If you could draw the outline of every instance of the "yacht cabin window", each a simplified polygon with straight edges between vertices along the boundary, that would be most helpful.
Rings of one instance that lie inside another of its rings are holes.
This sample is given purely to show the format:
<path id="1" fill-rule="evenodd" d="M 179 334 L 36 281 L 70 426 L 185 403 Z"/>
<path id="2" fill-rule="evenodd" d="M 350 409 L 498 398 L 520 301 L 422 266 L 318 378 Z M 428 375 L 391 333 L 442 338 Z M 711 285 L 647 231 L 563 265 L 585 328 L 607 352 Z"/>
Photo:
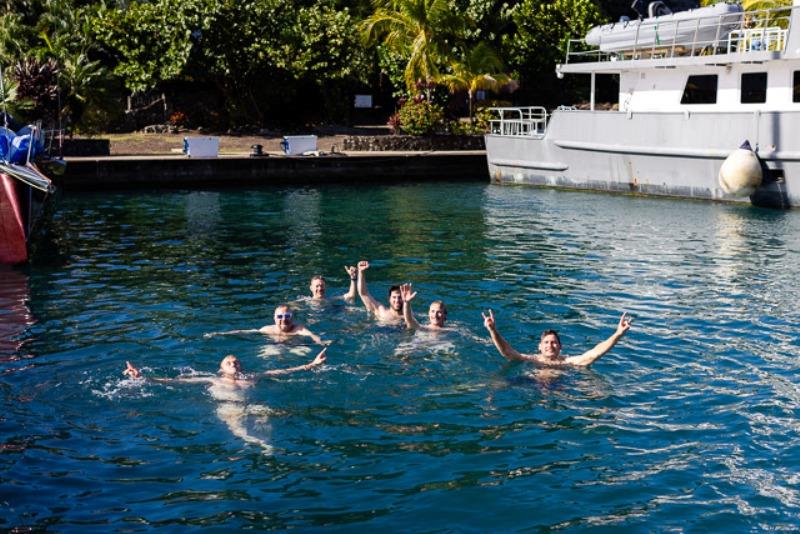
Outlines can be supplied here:
<path id="1" fill-rule="evenodd" d="M 767 90 L 767 72 L 758 72 L 756 73 L 743 73 L 741 77 L 741 88 L 740 103 L 762 103 L 766 102 Z"/>
<path id="2" fill-rule="evenodd" d="M 793 76 L 793 102 L 800 102 L 800 71 L 794 71 Z"/>
<path id="3" fill-rule="evenodd" d="M 690 75 L 687 80 L 681 100 L 681 104 L 715 104 L 717 100 L 718 75 Z"/>

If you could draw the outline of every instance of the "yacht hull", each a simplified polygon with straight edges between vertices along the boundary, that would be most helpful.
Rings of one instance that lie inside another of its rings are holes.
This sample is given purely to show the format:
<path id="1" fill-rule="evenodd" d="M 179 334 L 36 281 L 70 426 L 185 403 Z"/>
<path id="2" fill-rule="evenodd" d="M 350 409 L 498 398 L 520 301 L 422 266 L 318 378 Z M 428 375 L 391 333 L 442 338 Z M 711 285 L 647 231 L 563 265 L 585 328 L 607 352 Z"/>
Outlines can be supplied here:
<path id="1" fill-rule="evenodd" d="M 784 208 L 800 205 L 800 112 L 647 112 L 579 111 L 555 111 L 543 137 L 530 137 L 487 134 L 485 138 L 490 179 L 497 183 L 516 183 L 552 187 L 737 202 Z M 723 160 L 748 139 L 764 164 L 765 176 L 762 184 L 751 197 L 736 197 L 726 194 L 719 185 L 717 177 Z"/>
<path id="2" fill-rule="evenodd" d="M 0 264 L 15 264 L 24 262 L 28 259 L 26 227 L 17 187 L 18 181 L 6 174 L 0 174 Z"/>
<path id="3" fill-rule="evenodd" d="M 0 264 L 12 265 L 26 262 L 29 258 L 30 245 L 37 226 L 51 198 L 51 194 L 54 190 L 52 183 L 34 164 L 16 165 L 0 162 Z"/>

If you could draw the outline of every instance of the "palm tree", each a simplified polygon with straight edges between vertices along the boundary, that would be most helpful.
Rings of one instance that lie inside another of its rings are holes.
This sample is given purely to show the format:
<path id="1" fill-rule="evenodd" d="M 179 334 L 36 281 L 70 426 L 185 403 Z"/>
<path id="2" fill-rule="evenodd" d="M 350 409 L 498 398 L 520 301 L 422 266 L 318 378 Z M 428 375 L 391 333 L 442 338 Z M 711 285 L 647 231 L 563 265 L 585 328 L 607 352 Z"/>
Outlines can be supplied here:
<path id="1" fill-rule="evenodd" d="M 791 13 L 792 0 L 743 0 L 741 3 L 745 12 L 758 12 L 756 13 L 745 13 L 745 22 L 748 22 L 754 26 L 765 28 L 772 26 L 777 26 L 787 30 L 789 16 Z"/>
<path id="2" fill-rule="evenodd" d="M 792 6 L 791 0 L 742 0 L 742 6 L 745 11 L 750 11 Z"/>
<path id="3" fill-rule="evenodd" d="M 72 124 L 80 123 L 86 110 L 92 106 L 102 107 L 107 94 L 107 83 L 108 72 L 102 65 L 100 61 L 91 61 L 86 54 L 81 53 L 62 56 L 60 60 L 62 65 L 61 70 L 60 82 L 63 93 L 63 100 L 61 112 Z"/>
<path id="4" fill-rule="evenodd" d="M 404 73 L 404 79 L 408 92 L 414 94 L 417 80 L 423 80 L 426 84 L 437 77 L 444 52 L 444 43 L 449 33 L 457 26 L 457 20 L 447 0 L 378 0 L 373 14 L 362 22 L 359 28 L 366 43 L 370 44 L 379 38 L 388 49 L 404 58 L 408 58 Z"/>
<path id="5" fill-rule="evenodd" d="M 439 76 L 437 80 L 447 86 L 452 93 L 461 90 L 466 90 L 468 96 L 469 116 L 471 121 L 473 116 L 473 101 L 475 94 L 478 90 L 497 90 L 501 87 L 513 81 L 508 75 L 502 72 L 503 64 L 493 49 L 487 44 L 482 41 L 467 51 L 462 61 L 453 61 L 450 66 L 450 73 Z"/>

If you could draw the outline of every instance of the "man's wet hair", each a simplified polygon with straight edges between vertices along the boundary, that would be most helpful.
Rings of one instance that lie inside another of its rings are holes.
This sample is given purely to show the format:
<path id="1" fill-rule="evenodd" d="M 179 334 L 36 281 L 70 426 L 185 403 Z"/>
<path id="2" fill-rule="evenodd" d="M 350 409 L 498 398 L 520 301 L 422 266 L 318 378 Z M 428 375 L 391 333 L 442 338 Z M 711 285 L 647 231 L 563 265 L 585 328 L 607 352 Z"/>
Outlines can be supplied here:
<path id="1" fill-rule="evenodd" d="M 227 361 L 232 360 L 238 362 L 239 366 L 238 364 L 239 369 L 241 369 L 241 362 L 236 356 L 232 354 L 227 354 L 220 362 L 220 369 L 222 369 L 223 364 Z"/>
<path id="2" fill-rule="evenodd" d="M 447 313 L 447 308 L 443 300 L 437 300 L 432 302 L 431 302 L 430 306 L 437 305 L 439 305 L 446 315 Z"/>
<path id="3" fill-rule="evenodd" d="M 324 277 L 321 275 L 315 275 L 311 278 L 310 282 L 312 283 L 316 281 L 316 280 L 320 280 L 324 282 Z"/>
<path id="4" fill-rule="evenodd" d="M 553 329 L 546 329 L 548 330 L 543 331 L 540 337 L 540 341 L 545 340 L 543 339 L 549 335 L 554 335 L 556 338 L 560 347 L 562 344 L 559 335 L 557 331 Z"/>
<path id="5" fill-rule="evenodd" d="M 388 294 L 390 297 L 392 293 L 396 291 L 401 293 L 401 289 L 399 285 L 394 285 L 389 288 Z"/>

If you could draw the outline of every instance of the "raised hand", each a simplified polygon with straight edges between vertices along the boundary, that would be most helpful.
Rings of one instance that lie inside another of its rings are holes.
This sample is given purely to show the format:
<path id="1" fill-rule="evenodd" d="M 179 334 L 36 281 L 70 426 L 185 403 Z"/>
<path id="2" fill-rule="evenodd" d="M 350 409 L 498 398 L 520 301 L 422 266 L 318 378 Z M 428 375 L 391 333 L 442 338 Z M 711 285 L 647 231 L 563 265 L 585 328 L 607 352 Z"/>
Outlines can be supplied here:
<path id="1" fill-rule="evenodd" d="M 493 313 L 490 308 L 487 315 L 482 312 L 481 314 L 484 320 L 484 325 L 488 330 L 492 331 L 496 329 L 495 319 Z"/>
<path id="2" fill-rule="evenodd" d="M 359 272 L 357 268 L 353 266 L 344 266 L 345 271 L 347 272 L 351 280 L 355 280 Z"/>
<path id="3" fill-rule="evenodd" d="M 126 368 L 123 372 L 123 374 L 132 378 L 139 378 L 141 375 L 140 371 L 128 361 L 126 361 Z"/>
<path id="4" fill-rule="evenodd" d="M 622 335 L 627 332 L 630 328 L 633 321 L 633 317 L 629 317 L 625 311 L 621 317 L 617 327 L 616 332 L 618 335 Z"/>
<path id="5" fill-rule="evenodd" d="M 357 267 L 359 272 L 362 272 L 368 269 L 370 265 L 368 261 L 363 260 L 358 262 Z"/>
<path id="6" fill-rule="evenodd" d="M 329 347 L 327 345 L 315 358 L 309 365 L 310 367 L 314 367 L 322 364 L 326 362 L 326 351 L 327 351 Z"/>
<path id="7" fill-rule="evenodd" d="M 412 286 L 409 282 L 408 284 L 402 284 L 400 287 L 401 296 L 404 302 L 409 302 L 414 299 L 417 293 L 412 291 Z"/>

